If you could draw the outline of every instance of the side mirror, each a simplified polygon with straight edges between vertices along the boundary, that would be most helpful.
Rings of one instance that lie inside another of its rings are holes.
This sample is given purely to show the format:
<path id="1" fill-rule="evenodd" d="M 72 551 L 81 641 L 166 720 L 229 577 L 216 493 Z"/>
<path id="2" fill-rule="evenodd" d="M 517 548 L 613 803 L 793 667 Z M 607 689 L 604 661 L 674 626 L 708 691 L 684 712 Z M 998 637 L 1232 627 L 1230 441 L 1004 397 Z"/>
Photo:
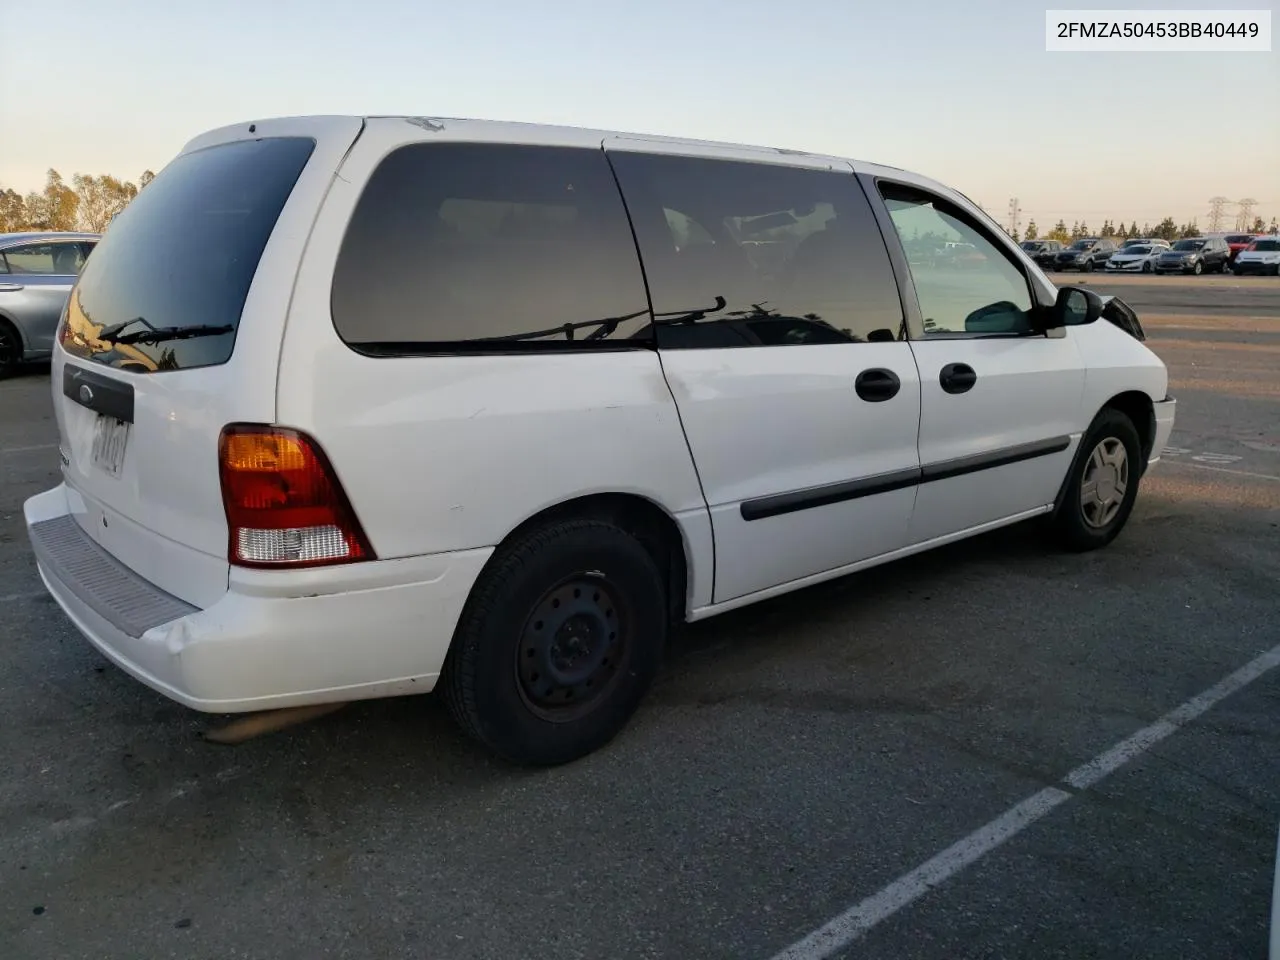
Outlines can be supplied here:
<path id="1" fill-rule="evenodd" d="M 1090 290 L 1081 287 L 1067 286 L 1060 289 L 1055 303 L 1049 315 L 1049 327 L 1079 326 L 1093 323 L 1101 317 L 1103 312 L 1103 302 L 1097 294 Z"/>

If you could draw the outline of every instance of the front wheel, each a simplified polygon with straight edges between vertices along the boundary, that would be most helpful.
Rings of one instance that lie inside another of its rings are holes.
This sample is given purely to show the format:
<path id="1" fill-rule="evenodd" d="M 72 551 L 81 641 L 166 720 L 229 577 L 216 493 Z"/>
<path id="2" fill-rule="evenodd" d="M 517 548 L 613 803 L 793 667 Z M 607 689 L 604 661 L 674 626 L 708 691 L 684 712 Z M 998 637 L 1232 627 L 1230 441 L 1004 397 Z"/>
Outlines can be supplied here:
<path id="1" fill-rule="evenodd" d="M 606 521 L 582 517 L 548 526 L 501 548 L 481 575 L 461 617 L 441 680 L 451 713 L 462 728 L 504 758 L 517 763 L 543 765 L 565 763 L 587 755 L 608 743 L 628 722 L 655 677 L 667 639 L 668 607 L 662 574 L 648 550 L 631 535 Z"/>
<path id="2" fill-rule="evenodd" d="M 1153 268 L 1150 262 L 1144 262 L 1142 268 L 1142 273 L 1151 273 Z"/>
<path id="3" fill-rule="evenodd" d="M 1082 267 L 1082 271 L 1086 273 L 1091 273 L 1094 269 L 1094 265 L 1092 260 L 1087 260 Z"/>
<path id="4" fill-rule="evenodd" d="M 8 323 L 0 318 L 0 381 L 14 374 L 17 370 L 22 357 L 22 345 L 17 333 Z"/>
<path id="5" fill-rule="evenodd" d="M 1197 261 L 1192 269 L 1193 274 L 1197 276 L 1201 275 L 1203 272 L 1203 262 Z"/>
<path id="6" fill-rule="evenodd" d="M 1141 444 L 1136 428 L 1127 415 L 1113 408 L 1106 408 L 1100 413 L 1082 439 L 1079 452 L 1073 462 L 1071 475 L 1054 518 L 1054 526 L 1060 542 L 1068 549 L 1075 551 L 1093 550 L 1107 545 L 1117 536 L 1127 521 L 1135 503 L 1141 474 Z"/>

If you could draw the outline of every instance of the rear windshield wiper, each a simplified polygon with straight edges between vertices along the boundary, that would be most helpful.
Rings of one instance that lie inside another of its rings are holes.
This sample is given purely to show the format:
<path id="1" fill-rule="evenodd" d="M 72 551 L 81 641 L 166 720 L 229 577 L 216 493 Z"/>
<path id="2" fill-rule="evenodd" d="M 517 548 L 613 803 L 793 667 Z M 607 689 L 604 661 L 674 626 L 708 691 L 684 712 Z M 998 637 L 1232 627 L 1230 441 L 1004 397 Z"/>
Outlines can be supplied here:
<path id="1" fill-rule="evenodd" d="M 115 330 L 107 329 L 98 334 L 97 339 L 114 344 L 126 345 L 139 343 L 152 344 L 169 341 L 219 335 L 234 332 L 236 327 L 229 325 L 196 325 L 184 327 L 173 327 L 155 328 L 128 333 L 120 333 Z"/>

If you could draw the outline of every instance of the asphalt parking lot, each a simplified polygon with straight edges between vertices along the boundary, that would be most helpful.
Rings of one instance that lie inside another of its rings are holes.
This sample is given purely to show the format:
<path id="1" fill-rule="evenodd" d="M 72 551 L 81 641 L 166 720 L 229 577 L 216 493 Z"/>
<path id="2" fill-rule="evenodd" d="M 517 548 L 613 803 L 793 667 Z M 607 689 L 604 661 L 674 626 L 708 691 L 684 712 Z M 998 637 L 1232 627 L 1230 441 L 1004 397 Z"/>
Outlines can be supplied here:
<path id="1" fill-rule="evenodd" d="M 993 957 L 1258 958 L 1264 956 L 1280 801 L 1280 618 L 1280 279 L 1108 277 L 1081 278 L 1137 307 L 1179 399 L 1177 428 L 1165 460 L 1146 478 L 1132 523 L 1110 549 L 1081 557 L 1051 553 L 1031 528 L 1012 528 L 706 622 L 691 629 L 633 724 L 608 749 L 564 769 L 513 771 L 461 738 L 432 697 L 358 704 L 311 724 L 230 748 L 201 741 L 207 722 L 109 667 L 42 594 L 21 520 L 22 500 L 56 482 L 57 457 L 46 369 L 0 384 L 0 958 L 94 958 L 754 958 L 822 956 L 803 939 L 836 918 L 833 956 L 894 960 Z M 1063 778 L 1101 755 L 1094 775 Z"/>

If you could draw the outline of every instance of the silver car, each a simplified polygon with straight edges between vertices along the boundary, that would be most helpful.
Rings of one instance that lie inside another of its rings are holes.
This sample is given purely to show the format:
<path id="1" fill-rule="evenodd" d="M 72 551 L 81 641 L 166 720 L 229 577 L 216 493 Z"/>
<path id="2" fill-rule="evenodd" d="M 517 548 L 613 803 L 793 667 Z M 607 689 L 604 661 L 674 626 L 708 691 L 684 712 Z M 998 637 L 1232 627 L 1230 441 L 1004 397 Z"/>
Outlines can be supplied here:
<path id="1" fill-rule="evenodd" d="M 51 355 L 58 320 L 77 276 L 100 237 L 93 233 L 33 232 L 0 234 L 0 380 L 12 374 L 21 362 L 41 359 Z"/>

